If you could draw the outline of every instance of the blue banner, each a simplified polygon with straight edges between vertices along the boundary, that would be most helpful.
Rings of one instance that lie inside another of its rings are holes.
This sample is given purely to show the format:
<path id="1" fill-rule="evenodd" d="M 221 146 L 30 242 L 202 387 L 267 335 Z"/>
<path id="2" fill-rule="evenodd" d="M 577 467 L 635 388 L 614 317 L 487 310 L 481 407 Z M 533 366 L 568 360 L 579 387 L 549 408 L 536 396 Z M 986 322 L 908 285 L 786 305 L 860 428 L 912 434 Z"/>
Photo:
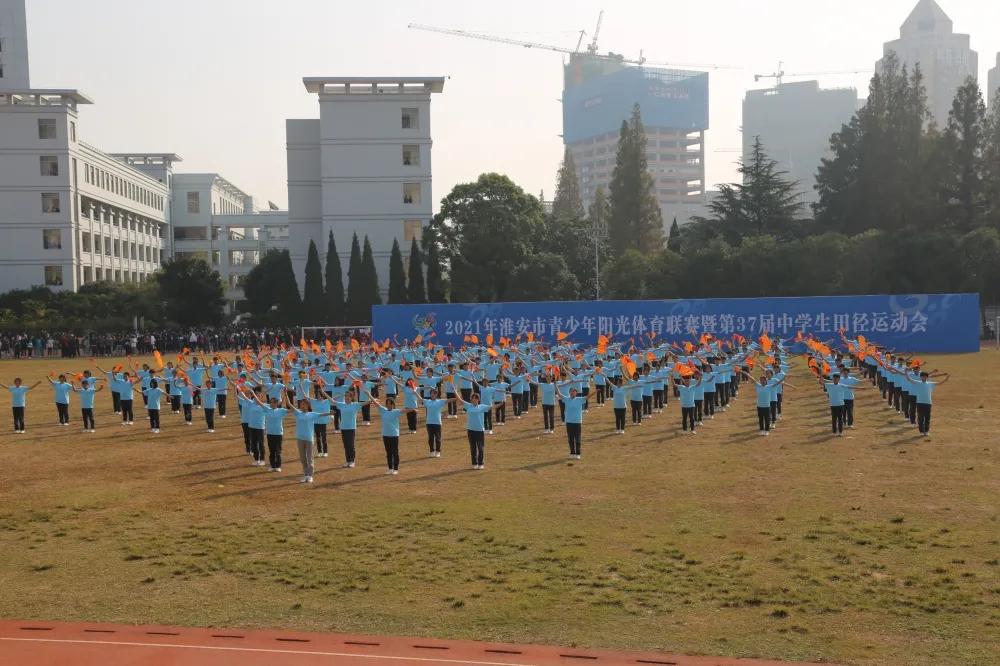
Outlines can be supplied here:
<path id="1" fill-rule="evenodd" d="M 411 340 L 418 335 L 437 344 L 460 346 L 468 335 L 516 338 L 531 333 L 551 342 L 562 331 L 573 342 L 594 344 L 599 335 L 610 335 L 616 342 L 655 334 L 657 340 L 673 342 L 696 339 L 705 332 L 724 339 L 737 334 L 753 339 L 764 333 L 781 338 L 793 338 L 798 331 L 822 340 L 837 338 L 841 329 L 851 338 L 862 334 L 872 342 L 902 351 L 952 353 L 979 351 L 980 315 L 978 294 L 896 295 L 641 301 L 599 301 L 461 304 L 389 305 L 373 306 L 373 337 L 378 340 L 396 337 Z"/>

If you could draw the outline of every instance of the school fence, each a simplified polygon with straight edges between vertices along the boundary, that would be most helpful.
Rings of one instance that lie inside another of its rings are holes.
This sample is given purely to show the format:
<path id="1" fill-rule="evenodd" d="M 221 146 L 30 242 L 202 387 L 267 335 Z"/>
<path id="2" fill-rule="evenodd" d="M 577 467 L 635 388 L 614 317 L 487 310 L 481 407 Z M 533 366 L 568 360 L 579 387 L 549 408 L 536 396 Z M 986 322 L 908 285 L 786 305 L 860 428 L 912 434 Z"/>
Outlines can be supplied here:
<path id="1" fill-rule="evenodd" d="M 978 294 L 911 294 L 893 295 L 640 301 L 595 301 L 456 304 L 391 305 L 373 306 L 373 336 L 375 340 L 397 337 L 400 342 L 420 337 L 425 342 L 460 347 L 471 335 L 485 343 L 486 336 L 527 339 L 529 333 L 535 338 L 553 342 L 559 333 L 565 333 L 570 342 L 595 343 L 599 335 L 610 335 L 614 341 L 649 339 L 672 342 L 696 339 L 706 332 L 725 339 L 739 334 L 751 340 L 767 332 L 771 337 L 792 338 L 799 332 L 824 340 L 836 338 L 842 329 L 850 338 L 861 334 L 878 344 L 903 351 L 949 353 L 978 352 L 981 317 Z"/>

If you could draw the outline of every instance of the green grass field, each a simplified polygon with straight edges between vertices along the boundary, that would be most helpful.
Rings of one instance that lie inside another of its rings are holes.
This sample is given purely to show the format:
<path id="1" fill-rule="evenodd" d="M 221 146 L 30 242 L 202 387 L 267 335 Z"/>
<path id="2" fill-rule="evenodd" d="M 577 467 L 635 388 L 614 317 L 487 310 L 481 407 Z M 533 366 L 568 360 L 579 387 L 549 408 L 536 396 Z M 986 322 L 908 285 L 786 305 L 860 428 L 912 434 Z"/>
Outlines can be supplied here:
<path id="1" fill-rule="evenodd" d="M 161 435 L 149 435 L 143 416 L 129 429 L 114 421 L 107 392 L 98 393 L 98 433 L 80 434 L 79 408 L 74 399 L 72 428 L 59 428 L 47 383 L 29 396 L 28 435 L 8 435 L 9 395 L 0 390 L 0 452 L 0 617 L 348 631 L 868 664 L 1000 664 L 1000 465 L 1000 352 L 984 353 L 929 359 L 955 377 L 936 394 L 932 439 L 921 439 L 869 391 L 858 393 L 858 428 L 842 439 L 830 438 L 825 397 L 798 362 L 786 398 L 785 419 L 771 438 L 757 438 L 753 398 L 747 393 L 694 437 L 680 437 L 677 404 L 623 437 L 614 436 L 610 406 L 587 413 L 582 461 L 569 461 L 563 435 L 542 436 L 540 411 L 511 423 L 487 441 L 487 470 L 470 471 L 463 421 L 445 421 L 444 458 L 428 460 L 423 434 L 403 438 L 401 475 L 387 478 L 377 425 L 360 433 L 358 469 L 343 471 L 339 436 L 331 435 L 331 458 L 317 460 L 316 484 L 303 488 L 293 446 L 287 446 L 283 475 L 250 467 L 234 415 L 207 435 L 199 411 L 193 428 L 166 412 Z M 43 378 L 51 368 L 83 368 L 56 361 L 0 361 L 0 380 Z"/>

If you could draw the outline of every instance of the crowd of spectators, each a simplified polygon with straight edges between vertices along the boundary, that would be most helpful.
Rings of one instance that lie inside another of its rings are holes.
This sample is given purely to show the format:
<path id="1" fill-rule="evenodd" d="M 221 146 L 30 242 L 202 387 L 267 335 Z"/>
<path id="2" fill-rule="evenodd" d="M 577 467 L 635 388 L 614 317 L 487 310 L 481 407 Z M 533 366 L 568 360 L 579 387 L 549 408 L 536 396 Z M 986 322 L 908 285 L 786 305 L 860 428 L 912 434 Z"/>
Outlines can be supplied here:
<path id="1" fill-rule="evenodd" d="M 116 333 L 106 333 L 42 331 L 32 332 L 0 331 L 0 358 L 17 359 L 62 357 L 60 358 L 136 355 L 150 354 L 155 350 L 165 353 L 177 353 L 187 348 L 194 352 L 207 354 L 216 352 L 250 348 L 256 350 L 263 346 L 298 345 L 302 335 L 301 329 L 257 329 L 245 327 L 230 327 L 217 329 L 195 330 L 126 331 Z M 369 328 L 316 331 L 313 335 L 319 341 L 327 339 L 334 341 L 355 338 L 362 342 L 369 341 Z"/>

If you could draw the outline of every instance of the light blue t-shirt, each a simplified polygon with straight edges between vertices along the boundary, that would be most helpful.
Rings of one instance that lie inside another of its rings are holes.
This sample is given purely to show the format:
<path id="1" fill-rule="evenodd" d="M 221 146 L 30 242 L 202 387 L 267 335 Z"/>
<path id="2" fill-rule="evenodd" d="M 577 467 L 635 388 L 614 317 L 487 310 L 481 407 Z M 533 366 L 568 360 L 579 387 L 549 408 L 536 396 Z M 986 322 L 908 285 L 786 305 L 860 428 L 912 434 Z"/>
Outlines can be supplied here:
<path id="1" fill-rule="evenodd" d="M 311 412 L 296 412 L 295 416 L 296 422 L 296 439 L 310 442 L 314 441 L 314 424 L 321 419 L 328 415 Z"/>
<path id="2" fill-rule="evenodd" d="M 691 408 L 695 407 L 695 402 L 699 386 L 691 384 L 693 385 L 676 384 L 679 392 L 680 403 L 682 408 Z"/>
<path id="3" fill-rule="evenodd" d="M 143 392 L 146 396 L 147 400 L 147 404 L 146 406 L 148 410 L 160 410 L 161 399 L 165 392 L 161 388 L 157 387 L 155 388 L 149 388 L 144 390 Z"/>
<path id="4" fill-rule="evenodd" d="M 265 425 L 265 415 L 263 406 L 262 406 L 255 401 L 251 401 L 243 407 L 247 415 L 247 424 L 252 429 L 264 429 Z"/>
<path id="5" fill-rule="evenodd" d="M 917 404 L 922 404 L 931 405 L 933 392 L 938 383 L 929 380 L 925 381 L 914 381 L 909 392 L 915 397 Z"/>
<path id="6" fill-rule="evenodd" d="M 399 408 L 389 409 L 379 406 L 381 426 L 381 433 L 383 436 L 398 437 L 400 433 L 399 419 L 403 412 Z"/>
<path id="7" fill-rule="evenodd" d="M 842 384 L 826 383 L 825 385 L 830 407 L 836 407 L 843 406 L 846 392 L 848 391 L 847 387 Z"/>
<path id="8" fill-rule="evenodd" d="M 544 382 L 538 385 L 541 399 L 541 404 L 544 406 L 554 406 L 556 403 L 555 399 L 556 393 L 556 387 L 554 383 L 550 382 Z"/>
<path id="9" fill-rule="evenodd" d="M 26 394 L 30 389 L 26 386 L 23 385 L 19 386 L 9 386 L 8 389 L 11 394 L 12 406 L 22 408 L 26 406 Z"/>
<path id="10" fill-rule="evenodd" d="M 65 382 L 58 382 L 53 384 L 53 388 L 55 397 L 55 402 L 58 404 L 69 404 L 69 395 L 72 390 L 72 385 Z"/>
<path id="11" fill-rule="evenodd" d="M 312 411 L 319 413 L 329 413 L 331 410 L 331 402 L 327 399 L 309 399 Z M 331 417 L 328 416 L 324 419 L 318 419 L 316 423 L 325 424 L 329 424 Z"/>
<path id="12" fill-rule="evenodd" d="M 339 410 L 341 419 L 341 430 L 356 430 L 357 424 L 357 415 L 363 406 L 361 403 L 355 402 L 351 403 L 339 402 L 334 403 Z"/>
<path id="13" fill-rule="evenodd" d="M 279 436 L 284 434 L 284 430 L 283 426 L 285 417 L 289 409 L 278 407 L 279 408 L 265 407 L 265 426 L 266 434 L 271 435 Z"/>
<path id="14" fill-rule="evenodd" d="M 78 390 L 81 409 L 93 409 L 94 405 L 96 390 L 95 388 L 85 386 Z"/>
<path id="15" fill-rule="evenodd" d="M 484 417 L 491 407 L 483 404 L 477 405 L 468 404 L 463 406 L 467 414 L 467 430 L 477 432 L 482 432 L 485 430 L 484 423 Z"/>
<path id="16" fill-rule="evenodd" d="M 123 379 L 114 383 L 115 389 L 119 394 L 121 400 L 129 401 L 134 399 L 134 385 L 128 380 Z"/>
<path id="17" fill-rule="evenodd" d="M 756 404 L 758 408 L 769 408 L 772 401 L 772 396 L 774 385 L 770 382 L 763 385 L 759 383 L 755 383 L 754 386 L 756 392 L 757 400 Z"/>
<path id="18" fill-rule="evenodd" d="M 575 397 L 568 397 L 564 399 L 565 407 L 565 423 L 582 424 L 583 418 L 583 411 L 586 400 L 582 395 Z"/>
<path id="19" fill-rule="evenodd" d="M 446 406 L 447 402 L 445 399 L 425 399 L 424 403 L 426 415 L 426 424 L 431 425 L 442 425 L 442 413 Z"/>
<path id="20" fill-rule="evenodd" d="M 216 409 L 217 401 L 218 390 L 214 388 L 206 388 L 202 387 L 200 391 L 204 408 L 208 410 Z"/>

